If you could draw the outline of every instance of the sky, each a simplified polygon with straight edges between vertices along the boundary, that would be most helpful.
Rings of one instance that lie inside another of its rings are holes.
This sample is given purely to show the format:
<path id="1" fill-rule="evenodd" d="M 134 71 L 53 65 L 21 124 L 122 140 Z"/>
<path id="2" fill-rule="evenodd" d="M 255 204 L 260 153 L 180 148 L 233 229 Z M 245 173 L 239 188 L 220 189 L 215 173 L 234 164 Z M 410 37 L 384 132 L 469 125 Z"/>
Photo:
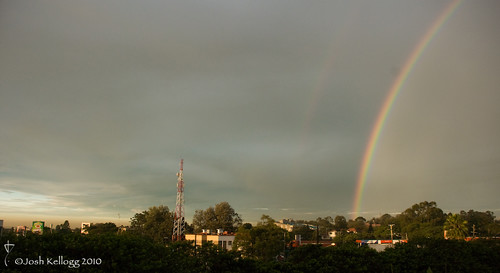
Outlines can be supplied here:
<path id="1" fill-rule="evenodd" d="M 246 222 L 257 222 L 263 213 L 275 218 L 312 219 L 335 215 L 377 217 L 384 213 L 399 213 L 417 202 L 434 201 L 446 212 L 474 209 L 500 214 L 500 91 L 500 32 L 499 1 L 462 1 L 425 47 L 403 85 L 386 119 L 374 152 L 358 211 L 353 211 L 356 185 L 371 132 L 391 87 L 418 43 L 452 1 L 228 1 L 62 1 L 4 1 L 0 3 L 0 216 L 5 226 L 28 225 L 35 220 L 44 220 L 49 224 L 60 224 L 67 218 L 74 227 L 81 222 L 112 222 L 126 225 L 134 214 L 162 204 L 175 210 L 177 176 L 180 159 L 184 158 L 185 208 L 187 221 L 191 223 L 194 212 L 226 200 Z"/>

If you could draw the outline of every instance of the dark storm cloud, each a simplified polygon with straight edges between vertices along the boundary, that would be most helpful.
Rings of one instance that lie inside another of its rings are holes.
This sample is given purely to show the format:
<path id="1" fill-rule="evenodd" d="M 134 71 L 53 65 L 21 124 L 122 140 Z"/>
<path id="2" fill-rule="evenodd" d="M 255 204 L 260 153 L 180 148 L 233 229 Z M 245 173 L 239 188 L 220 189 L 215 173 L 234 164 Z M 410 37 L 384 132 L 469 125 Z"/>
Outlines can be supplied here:
<path id="1" fill-rule="evenodd" d="M 416 43 L 444 7 L 446 3 L 340 2 L 218 1 L 190 3 L 182 2 L 80 1 L 69 4 L 64 1 L 36 1 L 28 3 L 2 2 L 0 12 L 0 118 L 1 126 L 0 189 L 17 194 L 16 200 L 35 198 L 49 215 L 77 215 L 82 218 L 98 215 L 114 217 L 118 212 L 126 219 L 136 212 L 161 204 L 175 207 L 175 176 L 181 156 L 185 159 L 186 209 L 188 219 L 196 209 L 203 209 L 218 202 L 227 201 L 249 221 L 256 221 L 262 212 L 277 217 L 324 216 L 328 214 L 344 214 L 349 211 L 360 162 L 375 117 L 395 76 L 393 68 L 401 66 Z M 477 39 L 483 39 L 491 30 L 486 29 Z M 422 82 L 436 75 L 423 74 Z M 411 206 L 404 200 L 394 206 Z M 496 62 L 489 62 L 488 67 L 496 70 Z M 483 78 L 489 84 L 496 85 L 492 78 Z M 448 39 L 453 42 L 458 33 L 452 33 Z M 444 41 L 439 49 L 450 46 Z M 414 107 L 426 107 L 416 101 Z M 495 52 L 494 45 L 486 51 Z"/>

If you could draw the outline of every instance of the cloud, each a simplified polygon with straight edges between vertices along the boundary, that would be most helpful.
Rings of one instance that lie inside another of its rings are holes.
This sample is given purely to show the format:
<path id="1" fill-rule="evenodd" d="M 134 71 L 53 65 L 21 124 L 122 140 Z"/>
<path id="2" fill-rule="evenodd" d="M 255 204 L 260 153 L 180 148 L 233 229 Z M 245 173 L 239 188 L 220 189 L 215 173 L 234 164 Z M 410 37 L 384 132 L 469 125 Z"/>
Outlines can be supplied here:
<path id="1" fill-rule="evenodd" d="M 394 79 L 393 68 L 401 66 L 421 36 L 444 7 L 443 3 L 420 4 L 383 2 L 375 4 L 329 2 L 310 4 L 288 2 L 286 10 L 281 3 L 215 1 L 195 5 L 183 2 L 160 3 L 110 2 L 106 5 L 84 1 L 76 3 L 1 3 L 0 27 L 0 106 L 0 190 L 11 193 L 4 197 L 14 202 L 32 197 L 49 213 L 79 215 L 129 215 L 160 203 L 175 208 L 177 170 L 180 158 L 185 158 L 186 216 L 222 201 L 227 201 L 249 221 L 258 220 L 260 207 L 284 219 L 290 213 L 315 217 L 349 212 L 361 158 L 375 118 Z M 498 7 L 481 8 L 485 15 L 478 18 L 472 12 L 477 5 L 465 2 L 433 41 L 408 80 L 393 109 L 379 144 L 365 194 L 366 211 L 403 209 L 415 203 L 432 198 L 449 207 L 467 206 L 483 208 L 499 207 L 494 196 L 498 174 L 498 114 L 496 87 L 498 35 L 493 28 Z M 471 198 L 465 198 L 461 192 L 477 193 Z M 389 199 L 387 193 L 399 193 Z M 15 199 L 14 193 L 25 197 Z"/>

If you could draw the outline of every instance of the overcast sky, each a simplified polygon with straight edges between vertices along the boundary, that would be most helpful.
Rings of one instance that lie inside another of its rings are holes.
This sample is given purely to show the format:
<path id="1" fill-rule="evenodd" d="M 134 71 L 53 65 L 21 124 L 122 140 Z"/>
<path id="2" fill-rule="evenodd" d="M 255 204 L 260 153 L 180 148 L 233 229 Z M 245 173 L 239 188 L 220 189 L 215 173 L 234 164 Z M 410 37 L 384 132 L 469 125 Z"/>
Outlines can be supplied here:
<path id="1" fill-rule="evenodd" d="M 0 1 L 0 214 L 6 226 L 27 225 L 34 220 L 45 220 L 56 225 L 68 218 L 75 225 L 82 221 L 127 224 L 130 217 L 152 206 L 165 205 L 175 210 L 177 173 L 180 159 L 184 158 L 186 220 L 191 223 L 194 212 L 227 200 L 246 222 L 256 222 L 263 213 L 275 218 L 314 219 L 319 216 L 351 215 L 356 182 L 370 133 L 389 90 L 412 51 L 451 1 L 127 1 L 51 1 Z M 426 48 L 403 87 L 388 118 L 375 153 L 365 189 L 361 215 L 368 218 L 385 213 L 398 213 L 420 201 L 434 201 L 447 212 L 458 212 L 463 209 L 490 210 L 500 215 L 500 30 L 500 3 L 492 1 L 463 1 Z"/>

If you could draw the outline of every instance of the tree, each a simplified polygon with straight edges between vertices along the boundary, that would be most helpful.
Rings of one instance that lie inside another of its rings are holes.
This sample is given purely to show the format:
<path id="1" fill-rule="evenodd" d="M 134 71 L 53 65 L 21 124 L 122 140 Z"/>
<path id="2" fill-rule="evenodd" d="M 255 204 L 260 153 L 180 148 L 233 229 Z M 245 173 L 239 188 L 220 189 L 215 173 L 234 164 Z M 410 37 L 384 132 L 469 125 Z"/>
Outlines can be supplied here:
<path id="1" fill-rule="evenodd" d="M 432 201 L 431 202 L 425 201 L 414 205 L 395 217 L 394 222 L 396 225 L 395 233 L 406 234 L 412 239 L 419 237 L 430 238 L 441 238 L 443 230 L 441 230 L 446 219 L 446 216 L 440 208 L 438 208 L 436 202 Z"/>
<path id="2" fill-rule="evenodd" d="M 247 228 L 249 226 L 239 228 L 234 243 L 236 248 L 242 251 L 242 254 L 247 257 L 265 261 L 271 261 L 282 251 L 287 240 L 289 240 L 286 230 L 280 228 L 274 224 L 274 220 L 267 215 L 262 215 L 261 220 L 263 221 L 255 227 Z"/>
<path id="3" fill-rule="evenodd" d="M 359 247 L 355 244 L 348 244 L 340 246 L 330 247 L 323 247 L 311 244 L 301 246 L 291 252 L 288 262 L 294 266 L 293 269 L 285 272 L 391 272 L 383 269 L 383 261 L 378 257 L 380 256 L 376 251 L 365 246 L 363 247 Z"/>
<path id="4" fill-rule="evenodd" d="M 337 245 L 355 245 L 357 239 L 361 239 L 359 234 L 353 233 L 340 232 L 334 239 L 333 237 L 333 242 Z"/>
<path id="5" fill-rule="evenodd" d="M 443 224 L 446 218 L 442 210 L 438 208 L 435 201 L 427 202 L 429 201 L 425 201 L 418 204 L 415 204 L 411 207 L 407 209 L 399 216 L 403 221 L 408 223 L 413 222 L 418 222 L 422 223 L 429 222 L 432 224 L 441 225 Z"/>
<path id="6" fill-rule="evenodd" d="M 65 222 L 63 224 L 59 225 L 56 226 L 56 232 L 70 233 L 71 231 L 70 225 L 68 220 L 65 220 Z"/>
<path id="7" fill-rule="evenodd" d="M 240 227 L 242 227 L 246 229 L 250 229 L 254 226 L 250 223 L 245 223 Z"/>
<path id="8" fill-rule="evenodd" d="M 371 221 L 368 228 L 368 231 L 367 231 L 370 236 L 372 236 L 374 231 Z"/>
<path id="9" fill-rule="evenodd" d="M 360 216 L 359 215 L 356 219 L 355 217 L 355 221 L 357 221 L 365 223 L 366 221 L 366 219 L 364 217 Z"/>
<path id="10" fill-rule="evenodd" d="M 318 217 L 316 220 L 316 224 L 318 227 L 319 231 L 319 235 L 322 236 L 326 237 L 328 236 L 328 232 L 334 229 L 334 220 L 329 216 L 328 216 L 324 218 Z"/>
<path id="11" fill-rule="evenodd" d="M 228 202 L 222 202 L 215 205 L 215 207 L 210 207 L 205 210 L 196 210 L 193 219 L 193 226 L 195 232 L 199 232 L 203 229 L 207 229 L 214 230 L 221 228 L 226 231 L 233 232 L 241 225 L 242 221 L 241 217 L 235 211 L 229 204 Z"/>
<path id="12" fill-rule="evenodd" d="M 348 228 L 355 228 L 356 230 L 356 232 L 361 233 L 365 232 L 366 228 L 365 221 L 361 220 L 359 217 L 355 219 L 357 220 L 349 220 L 347 224 Z M 365 218 L 360 217 L 363 219 Z"/>
<path id="13" fill-rule="evenodd" d="M 244 224 L 245 225 L 243 225 L 239 227 L 235 237 L 233 249 L 237 249 L 237 250 L 241 251 L 244 257 L 254 257 L 254 250 L 253 246 L 255 243 L 255 238 L 252 237 L 253 233 L 252 235 L 253 226 Z"/>
<path id="14" fill-rule="evenodd" d="M 336 216 L 334 222 L 334 228 L 339 231 L 346 230 L 347 230 L 347 221 L 345 217 L 343 216 Z"/>
<path id="15" fill-rule="evenodd" d="M 472 210 L 467 211 L 469 212 L 461 211 L 460 216 L 468 222 L 467 226 L 469 230 L 474 230 L 476 237 L 477 235 L 482 236 L 491 235 L 495 235 L 492 228 L 494 223 L 495 217 L 492 211 L 481 212 Z"/>
<path id="16" fill-rule="evenodd" d="M 315 231 L 311 230 L 308 225 L 299 225 L 301 226 L 294 227 L 293 230 L 292 234 L 294 239 L 295 235 L 299 235 L 301 236 L 301 240 L 314 240 L 316 239 L 314 236 Z"/>
<path id="17" fill-rule="evenodd" d="M 161 205 L 158 207 L 154 206 L 140 213 L 136 213 L 131 219 L 131 229 L 133 233 L 144 235 L 149 237 L 158 242 L 165 242 L 163 241 L 168 240 L 172 237 L 173 221 L 173 213 L 169 211 L 169 207 Z"/>
<path id="18" fill-rule="evenodd" d="M 393 222 L 394 217 L 393 217 L 389 214 L 386 213 L 379 217 L 380 218 L 375 219 L 375 223 L 380 224 L 384 226 L 387 226 L 388 224 L 392 224 Z"/>
<path id="19" fill-rule="evenodd" d="M 107 234 L 113 234 L 117 233 L 118 229 L 118 228 L 115 223 L 108 222 L 106 223 L 101 223 L 93 224 L 85 228 L 86 231 L 91 235 L 95 235 L 100 234 L 98 235 Z"/>
<path id="20" fill-rule="evenodd" d="M 271 217 L 269 215 L 263 214 L 260 219 L 261 219 L 260 225 L 274 225 L 274 224 L 276 221 Z"/>
<path id="21" fill-rule="evenodd" d="M 461 216 L 458 214 L 453 214 L 448 216 L 444 225 L 444 229 L 447 233 L 446 234 L 447 237 L 451 239 L 464 239 L 467 235 L 467 221 L 463 220 Z"/>

